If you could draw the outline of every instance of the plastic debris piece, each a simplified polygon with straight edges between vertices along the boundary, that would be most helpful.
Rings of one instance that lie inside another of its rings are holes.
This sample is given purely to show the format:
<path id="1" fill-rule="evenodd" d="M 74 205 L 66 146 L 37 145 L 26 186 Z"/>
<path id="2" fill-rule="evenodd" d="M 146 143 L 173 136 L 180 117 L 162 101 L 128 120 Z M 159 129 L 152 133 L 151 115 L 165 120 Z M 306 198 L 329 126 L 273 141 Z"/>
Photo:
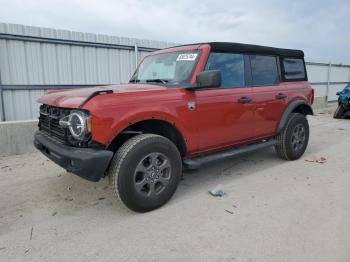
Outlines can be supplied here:
<path id="1" fill-rule="evenodd" d="M 223 187 L 223 185 L 222 184 L 218 184 L 216 187 L 211 190 L 207 191 L 213 196 L 217 196 L 222 197 L 225 193 Z"/>
<path id="2" fill-rule="evenodd" d="M 32 240 L 34 227 L 32 225 L 30 233 L 30 240 Z"/>
<path id="3" fill-rule="evenodd" d="M 323 164 L 327 162 L 327 161 L 326 157 L 318 157 L 320 158 L 315 158 L 305 159 L 306 162 L 313 162 Z"/>
<path id="4" fill-rule="evenodd" d="M 327 159 L 325 157 L 321 157 L 315 161 L 318 163 L 322 163 L 320 164 L 326 163 Z"/>

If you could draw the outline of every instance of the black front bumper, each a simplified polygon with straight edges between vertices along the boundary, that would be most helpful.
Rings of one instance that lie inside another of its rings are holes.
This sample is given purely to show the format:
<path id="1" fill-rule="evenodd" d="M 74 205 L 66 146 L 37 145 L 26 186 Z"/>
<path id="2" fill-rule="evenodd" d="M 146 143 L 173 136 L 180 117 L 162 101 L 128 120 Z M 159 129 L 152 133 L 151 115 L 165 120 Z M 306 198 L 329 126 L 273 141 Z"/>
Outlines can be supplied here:
<path id="1" fill-rule="evenodd" d="M 34 138 L 34 146 L 50 159 L 68 171 L 88 180 L 96 182 L 100 180 L 100 178 L 104 177 L 105 172 L 113 156 L 113 152 L 106 150 L 99 150 L 88 148 L 80 148 L 67 146 L 54 141 L 54 140 L 43 134 L 39 131 L 36 131 Z"/>

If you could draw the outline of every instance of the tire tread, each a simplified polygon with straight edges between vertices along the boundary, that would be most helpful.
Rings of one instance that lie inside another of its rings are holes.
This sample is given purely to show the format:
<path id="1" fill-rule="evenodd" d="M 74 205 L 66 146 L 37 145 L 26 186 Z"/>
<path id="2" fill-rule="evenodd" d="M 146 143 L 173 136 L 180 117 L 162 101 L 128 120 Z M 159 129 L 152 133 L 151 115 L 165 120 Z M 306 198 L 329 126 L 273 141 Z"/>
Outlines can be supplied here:
<path id="1" fill-rule="evenodd" d="M 287 139 L 288 131 L 291 125 L 292 121 L 296 118 L 301 116 L 306 117 L 302 114 L 298 113 L 291 113 L 289 116 L 286 126 L 284 128 L 281 133 L 276 136 L 277 144 L 275 147 L 275 150 L 278 156 L 283 159 L 285 160 L 289 160 L 290 161 L 295 159 L 288 153 L 288 144 Z"/>
<path id="2" fill-rule="evenodd" d="M 157 137 L 161 137 L 161 136 L 153 134 L 142 134 L 133 137 L 128 140 L 118 149 L 113 158 L 108 172 L 112 185 L 113 194 L 117 197 L 118 201 L 125 207 L 128 208 L 124 202 L 122 200 L 119 194 L 119 190 L 118 177 L 120 173 L 120 169 L 123 162 L 123 161 L 130 151 L 139 143 L 146 139 Z"/>

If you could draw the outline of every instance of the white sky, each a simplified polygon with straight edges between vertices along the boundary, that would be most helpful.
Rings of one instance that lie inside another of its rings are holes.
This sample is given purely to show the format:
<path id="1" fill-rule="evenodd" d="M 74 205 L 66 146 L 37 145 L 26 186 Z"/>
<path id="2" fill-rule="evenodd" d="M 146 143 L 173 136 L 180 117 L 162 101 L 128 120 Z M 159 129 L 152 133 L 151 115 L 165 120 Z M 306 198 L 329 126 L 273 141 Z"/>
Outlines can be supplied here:
<path id="1" fill-rule="evenodd" d="M 170 1 L 152 0 L 143 1 L 138 0 L 13 0 L 0 0 L 0 22 L 4 22 L 96 33 L 181 43 L 188 43 L 210 41 L 226 41 L 248 43 L 288 48 L 303 49 L 308 60 L 316 61 L 350 63 L 350 0 L 335 0 L 331 1 L 317 0 L 227 0 L 204 0 L 198 1 L 174 0 Z"/>

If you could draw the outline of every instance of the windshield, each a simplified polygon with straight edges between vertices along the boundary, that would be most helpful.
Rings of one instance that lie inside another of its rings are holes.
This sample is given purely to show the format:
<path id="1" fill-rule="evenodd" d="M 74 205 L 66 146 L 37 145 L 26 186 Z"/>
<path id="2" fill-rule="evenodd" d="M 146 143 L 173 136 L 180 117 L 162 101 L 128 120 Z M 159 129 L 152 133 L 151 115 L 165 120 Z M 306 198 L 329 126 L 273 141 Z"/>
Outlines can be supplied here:
<path id="1" fill-rule="evenodd" d="M 188 52 L 178 52 L 164 53 L 152 55 L 145 58 L 139 66 L 137 70 L 131 78 L 130 82 L 155 82 L 164 84 L 167 83 L 175 85 L 185 83 L 189 83 L 192 73 L 197 63 L 199 56 L 199 51 L 190 51 Z"/>

